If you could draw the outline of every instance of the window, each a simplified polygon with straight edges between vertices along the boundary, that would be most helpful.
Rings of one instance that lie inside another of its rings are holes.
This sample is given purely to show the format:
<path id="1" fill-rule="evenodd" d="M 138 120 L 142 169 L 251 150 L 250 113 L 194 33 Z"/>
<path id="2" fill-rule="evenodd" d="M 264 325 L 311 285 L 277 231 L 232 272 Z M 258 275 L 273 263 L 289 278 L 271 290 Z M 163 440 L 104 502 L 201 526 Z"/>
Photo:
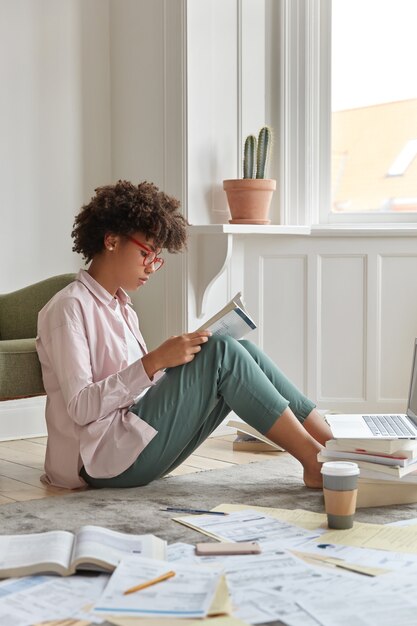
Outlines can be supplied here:
<path id="1" fill-rule="evenodd" d="M 331 209 L 333 213 L 411 211 L 416 211 L 417 187 L 417 87 L 415 64 L 417 56 L 417 41 L 415 34 L 417 7 L 415 0 L 334 0 L 332 4 L 331 39 L 331 175 L 332 197 Z"/>
<path id="2" fill-rule="evenodd" d="M 411 164 L 414 160 L 417 155 L 417 139 L 413 139 L 406 142 L 405 146 L 403 148 L 400 153 L 396 158 L 394 162 L 388 170 L 387 176 L 405 176 Z"/>
<path id="3" fill-rule="evenodd" d="M 417 222 L 417 74 L 415 70 L 417 55 L 417 38 L 415 34 L 417 7 L 415 0 L 281 0 L 280 32 L 281 92 L 281 161 L 280 165 L 281 199 L 285 223 L 302 224 L 352 222 Z"/>

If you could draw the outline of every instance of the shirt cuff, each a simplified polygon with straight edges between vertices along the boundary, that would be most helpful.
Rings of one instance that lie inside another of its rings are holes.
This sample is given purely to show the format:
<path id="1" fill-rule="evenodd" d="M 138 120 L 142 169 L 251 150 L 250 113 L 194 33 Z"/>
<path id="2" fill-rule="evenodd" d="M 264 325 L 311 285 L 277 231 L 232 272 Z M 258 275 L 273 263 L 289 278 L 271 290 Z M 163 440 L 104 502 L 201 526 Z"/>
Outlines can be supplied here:
<path id="1" fill-rule="evenodd" d="M 158 380 L 163 376 L 165 372 L 161 371 L 156 372 L 152 381 L 148 376 L 146 372 L 141 359 L 139 359 L 120 372 L 118 374 L 120 382 L 125 388 L 128 403 L 132 403 L 140 393 L 151 386 L 155 385 Z"/>

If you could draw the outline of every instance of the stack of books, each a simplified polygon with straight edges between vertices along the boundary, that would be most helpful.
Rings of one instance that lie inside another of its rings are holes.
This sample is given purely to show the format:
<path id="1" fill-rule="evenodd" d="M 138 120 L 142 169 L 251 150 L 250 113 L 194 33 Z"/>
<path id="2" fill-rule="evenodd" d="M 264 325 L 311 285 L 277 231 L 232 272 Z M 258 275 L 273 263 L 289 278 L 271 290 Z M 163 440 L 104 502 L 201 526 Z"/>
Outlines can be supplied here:
<path id="1" fill-rule="evenodd" d="M 358 494 L 358 507 L 377 506 L 396 504 L 413 503 L 417 502 L 417 440 L 404 439 L 333 439 L 326 442 L 325 448 L 319 453 L 318 458 L 320 462 L 345 460 L 357 463 L 360 469 L 360 474 Z"/>

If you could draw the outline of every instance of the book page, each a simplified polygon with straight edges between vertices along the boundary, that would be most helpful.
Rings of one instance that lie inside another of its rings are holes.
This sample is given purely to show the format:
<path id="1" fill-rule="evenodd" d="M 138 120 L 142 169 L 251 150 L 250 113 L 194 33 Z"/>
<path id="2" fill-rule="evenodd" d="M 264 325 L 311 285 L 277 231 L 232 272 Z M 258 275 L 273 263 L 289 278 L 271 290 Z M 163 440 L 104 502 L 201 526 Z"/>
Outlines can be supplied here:
<path id="1" fill-rule="evenodd" d="M 74 539 L 73 534 L 65 531 L 51 531 L 43 533 L 4 536 L 0 536 L 0 576 L 6 577 L 41 572 L 52 572 L 65 573 L 69 566 Z"/>
<path id="2" fill-rule="evenodd" d="M 205 321 L 203 325 L 196 330 L 203 330 L 209 328 L 213 324 L 220 319 L 225 315 L 231 310 L 238 306 L 245 312 L 245 308 L 243 305 L 241 298 L 241 292 L 238 292 L 234 298 L 230 301 L 220 310 L 214 315 L 212 317 Z"/>
<path id="3" fill-rule="evenodd" d="M 241 297 L 241 292 L 238 292 L 231 301 L 226 304 L 220 311 L 209 319 L 201 326 L 197 330 L 199 331 L 209 329 L 213 334 L 224 335 L 228 334 L 237 339 L 241 338 L 251 330 L 257 327 L 254 321 L 247 311 Z M 239 327 L 235 326 L 239 323 Z"/>
<path id="4" fill-rule="evenodd" d="M 72 567 L 78 567 L 82 569 L 100 569 L 113 570 L 124 556 L 132 554 L 164 560 L 166 551 L 166 542 L 152 534 L 142 535 L 131 535 L 96 526 L 84 526 L 77 532 L 74 544 L 71 562 Z"/>
<path id="5" fill-rule="evenodd" d="M 357 451 L 359 452 L 349 451 L 332 450 L 325 448 L 320 451 L 320 455 L 324 458 L 332 459 L 333 458 L 342 459 L 359 460 L 393 466 L 397 466 L 404 467 L 414 465 L 417 469 L 417 459 L 409 459 L 397 456 L 389 455 L 385 455 L 378 453 L 370 454 L 372 453 Z"/>
<path id="6" fill-rule="evenodd" d="M 251 330 L 255 329 L 256 326 L 252 320 L 240 309 L 237 307 L 230 311 L 220 319 L 213 324 L 207 327 L 211 331 L 213 335 L 228 335 L 236 339 L 239 339 L 245 335 Z"/>

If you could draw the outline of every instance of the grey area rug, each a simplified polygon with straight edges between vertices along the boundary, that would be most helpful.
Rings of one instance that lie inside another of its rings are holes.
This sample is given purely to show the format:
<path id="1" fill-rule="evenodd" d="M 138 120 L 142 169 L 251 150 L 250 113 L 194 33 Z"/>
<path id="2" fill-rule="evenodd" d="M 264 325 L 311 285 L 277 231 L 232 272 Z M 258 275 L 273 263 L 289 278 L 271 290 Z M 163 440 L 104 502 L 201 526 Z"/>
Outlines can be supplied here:
<path id="1" fill-rule="evenodd" d="M 302 482 L 301 466 L 288 455 L 279 455 L 270 460 L 235 466 L 225 469 L 204 471 L 192 474 L 161 479 L 145 487 L 124 489 L 87 490 L 62 496 L 0 506 L 0 534 L 18 534 L 58 529 L 73 531 L 86 524 L 94 524 L 129 533 L 153 533 L 169 542 L 182 541 L 193 543 L 201 539 L 202 535 L 171 520 L 173 514 L 159 510 L 167 506 L 182 506 L 208 509 L 222 503 L 232 503 L 293 509 L 300 508 L 323 513 L 322 491 L 306 489 Z M 417 516 L 417 504 L 358 510 L 356 520 L 365 522 L 383 523 Z"/>

